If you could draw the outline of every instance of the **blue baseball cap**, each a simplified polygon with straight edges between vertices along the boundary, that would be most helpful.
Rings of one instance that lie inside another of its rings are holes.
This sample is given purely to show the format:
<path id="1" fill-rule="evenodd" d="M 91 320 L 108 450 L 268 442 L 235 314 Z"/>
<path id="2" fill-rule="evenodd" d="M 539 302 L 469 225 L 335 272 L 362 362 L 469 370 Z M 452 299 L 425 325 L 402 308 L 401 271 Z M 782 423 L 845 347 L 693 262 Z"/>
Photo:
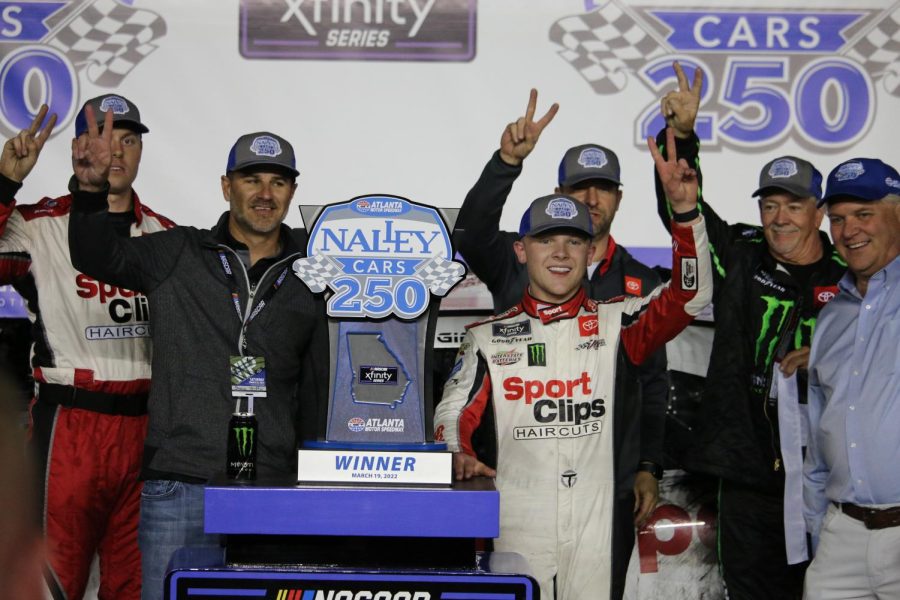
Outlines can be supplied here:
<path id="1" fill-rule="evenodd" d="M 827 179 L 826 192 L 819 205 L 831 202 L 839 198 L 843 198 L 867 201 L 878 201 L 890 194 L 900 195 L 900 175 L 895 168 L 878 159 L 868 158 L 853 158 L 840 164 L 832 170 Z"/>
<path id="2" fill-rule="evenodd" d="M 568 149 L 560 162 L 558 173 L 558 183 L 559 187 L 572 186 L 581 182 L 596 179 L 607 180 L 617 184 L 621 184 L 621 175 L 618 157 L 612 150 L 596 144 L 585 144 Z"/>
<path id="3" fill-rule="evenodd" d="M 273 166 L 276 170 L 286 172 L 296 178 L 299 174 L 296 168 L 295 154 L 293 148 L 287 140 L 273 133 L 263 131 L 242 135 L 235 143 L 229 153 L 226 166 L 226 173 L 251 169 L 261 169 Z"/>
<path id="4" fill-rule="evenodd" d="M 541 197 L 533 201 L 521 218 L 519 230 L 520 237 L 537 235 L 551 230 L 564 229 L 572 230 L 588 237 L 593 237 L 592 222 L 587 208 L 571 196 L 556 194 Z"/>
<path id="5" fill-rule="evenodd" d="M 75 137 L 80 136 L 88 130 L 88 124 L 85 110 L 88 105 L 92 107 L 95 120 L 101 130 L 105 121 L 105 113 L 112 111 L 114 128 L 126 128 L 141 134 L 148 133 L 149 129 L 141 122 L 140 112 L 135 104 L 123 96 L 112 94 L 107 94 L 87 100 L 77 115 L 75 121 Z"/>
<path id="6" fill-rule="evenodd" d="M 823 176 L 809 161 L 793 156 L 781 156 L 764 165 L 760 173 L 758 189 L 753 193 L 754 197 L 758 196 L 763 197 L 769 194 L 771 190 L 782 190 L 801 198 L 815 198 L 818 202 L 822 197 L 822 186 Z"/>

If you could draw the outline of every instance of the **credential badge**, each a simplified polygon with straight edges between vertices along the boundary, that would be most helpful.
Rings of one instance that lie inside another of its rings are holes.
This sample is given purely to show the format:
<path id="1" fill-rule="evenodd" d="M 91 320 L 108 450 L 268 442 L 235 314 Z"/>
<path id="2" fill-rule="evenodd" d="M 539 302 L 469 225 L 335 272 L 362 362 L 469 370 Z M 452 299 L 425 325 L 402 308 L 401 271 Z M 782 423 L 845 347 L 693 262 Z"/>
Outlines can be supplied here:
<path id="1" fill-rule="evenodd" d="M 578 164 L 585 168 L 603 168 L 608 162 L 605 152 L 596 148 L 588 148 L 581 151 L 578 160 Z"/>
<path id="2" fill-rule="evenodd" d="M 569 220 L 574 219 L 577 215 L 577 208 L 573 202 L 564 198 L 557 198 L 549 202 L 544 212 L 553 219 L 564 219 Z"/>
<path id="3" fill-rule="evenodd" d="M 258 156 L 263 156 L 276 157 L 282 153 L 282 149 L 278 140 L 270 136 L 258 136 L 253 141 L 250 147 L 251 151 Z"/>
<path id="4" fill-rule="evenodd" d="M 798 168 L 796 162 L 790 159 L 779 159 L 772 164 L 768 172 L 769 177 L 773 179 L 788 178 L 798 174 Z"/>

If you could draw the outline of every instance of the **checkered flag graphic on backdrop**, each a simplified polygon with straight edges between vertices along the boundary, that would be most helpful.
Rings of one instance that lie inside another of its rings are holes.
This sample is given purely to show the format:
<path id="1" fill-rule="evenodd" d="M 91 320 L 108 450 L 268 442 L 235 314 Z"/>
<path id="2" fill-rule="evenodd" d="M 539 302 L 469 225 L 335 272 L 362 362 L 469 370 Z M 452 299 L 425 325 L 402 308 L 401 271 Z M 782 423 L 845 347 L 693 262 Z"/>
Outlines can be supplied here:
<path id="1" fill-rule="evenodd" d="M 637 70 L 648 61 L 671 51 L 656 40 L 639 25 L 635 19 L 614 2 L 610 2 L 597 10 L 589 13 L 567 17 L 556 21 L 550 31 L 550 39 L 564 48 L 559 54 L 580 72 L 597 94 L 608 94 L 620 92 L 627 84 L 627 72 Z"/>
<path id="2" fill-rule="evenodd" d="M 292 268 L 295 275 L 303 281 L 312 292 L 317 293 L 321 292 L 325 290 L 329 281 L 343 272 L 337 264 L 329 257 L 320 254 L 310 257 L 297 259 L 293 264 Z"/>
<path id="3" fill-rule="evenodd" d="M 892 96 L 900 96 L 900 6 L 878 22 L 871 30 L 844 52 L 844 55 L 860 63 L 873 78 L 881 76 L 884 87 Z"/>
<path id="4" fill-rule="evenodd" d="M 166 34 L 166 22 L 158 15 L 150 11 L 136 9 L 119 3 L 115 0 L 96 0 L 89 4 L 68 23 L 61 28 L 48 43 L 63 52 L 76 68 L 85 67 L 85 73 L 89 80 L 98 85 L 108 87 L 116 87 L 134 67 L 157 47 L 153 41 Z"/>
<path id="5" fill-rule="evenodd" d="M 440 257 L 434 257 L 422 265 L 416 270 L 416 274 L 424 281 L 432 293 L 438 296 L 443 296 L 459 281 L 465 276 L 465 269 L 462 264 L 452 261 L 446 260 Z"/>

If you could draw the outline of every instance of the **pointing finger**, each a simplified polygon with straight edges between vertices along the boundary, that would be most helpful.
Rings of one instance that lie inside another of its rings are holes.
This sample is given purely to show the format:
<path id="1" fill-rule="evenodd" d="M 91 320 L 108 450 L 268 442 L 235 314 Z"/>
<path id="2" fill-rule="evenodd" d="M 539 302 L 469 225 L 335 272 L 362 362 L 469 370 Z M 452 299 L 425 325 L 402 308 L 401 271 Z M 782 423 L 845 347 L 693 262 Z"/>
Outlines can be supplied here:
<path id="1" fill-rule="evenodd" d="M 49 109 L 46 104 L 42 104 L 38 112 L 32 121 L 27 131 L 32 135 L 36 134 L 47 113 Z"/>

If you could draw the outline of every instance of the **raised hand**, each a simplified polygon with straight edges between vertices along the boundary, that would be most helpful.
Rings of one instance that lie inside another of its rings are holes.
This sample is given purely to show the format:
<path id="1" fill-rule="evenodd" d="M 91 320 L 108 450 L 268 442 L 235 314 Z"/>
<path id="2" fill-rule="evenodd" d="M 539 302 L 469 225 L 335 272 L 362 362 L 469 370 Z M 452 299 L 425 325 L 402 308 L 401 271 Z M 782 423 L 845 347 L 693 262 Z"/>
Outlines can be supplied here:
<path id="1" fill-rule="evenodd" d="M 55 113 L 51 115 L 43 129 L 39 129 L 48 112 L 48 106 L 44 103 L 28 128 L 21 131 L 14 137 L 6 141 L 0 154 L 0 173 L 13 181 L 20 183 L 26 178 L 33 168 L 44 145 L 51 134 L 58 118 Z"/>
<path id="2" fill-rule="evenodd" d="M 536 89 L 532 89 L 525 115 L 506 127 L 501 137 L 500 150 L 500 158 L 508 164 L 518 166 L 531 152 L 535 146 L 543 130 L 554 118 L 559 108 L 558 104 L 554 103 L 540 120 L 534 121 L 538 93 Z"/>
<path id="3" fill-rule="evenodd" d="M 72 158 L 74 173 L 81 189 L 85 191 L 98 191 L 104 187 L 108 178 L 112 157 L 112 147 L 111 142 L 113 127 L 113 110 L 106 111 L 102 135 L 100 132 L 91 105 L 85 105 L 85 115 L 88 126 L 88 130 L 80 136 L 72 140 Z"/>
<path id="4" fill-rule="evenodd" d="M 667 149 L 667 158 L 663 158 L 652 137 L 647 137 L 647 143 L 652 156 L 664 190 L 673 212 L 678 213 L 688 212 L 697 206 L 698 180 L 696 171 L 688 165 L 685 159 L 678 160 L 673 128 L 669 127 L 666 131 Z"/>
<path id="5" fill-rule="evenodd" d="M 703 84 L 703 71 L 698 67 L 694 73 L 693 86 L 689 84 L 687 77 L 679 63 L 675 61 L 673 65 L 678 81 L 678 89 L 668 93 L 661 99 L 661 112 L 666 121 L 667 125 L 675 130 L 675 135 L 680 138 L 685 138 L 689 137 L 694 127 L 699 108 Z"/>

